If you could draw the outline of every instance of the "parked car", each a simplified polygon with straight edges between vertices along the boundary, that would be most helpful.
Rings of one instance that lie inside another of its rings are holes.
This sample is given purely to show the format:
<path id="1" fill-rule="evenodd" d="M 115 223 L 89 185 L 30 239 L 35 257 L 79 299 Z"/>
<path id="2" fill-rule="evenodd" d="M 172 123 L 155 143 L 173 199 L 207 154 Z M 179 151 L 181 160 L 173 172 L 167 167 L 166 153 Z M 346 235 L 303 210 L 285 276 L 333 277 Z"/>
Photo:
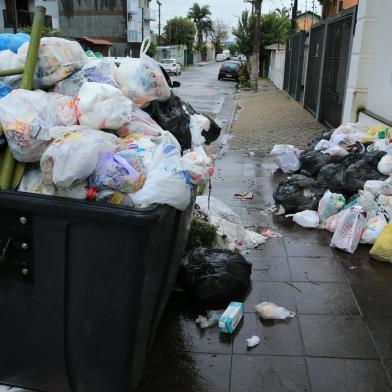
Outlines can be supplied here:
<path id="1" fill-rule="evenodd" d="M 225 55 L 222 53 L 218 54 L 216 56 L 216 61 L 218 62 L 222 62 L 226 60 L 227 60 L 226 55 Z"/>
<path id="2" fill-rule="evenodd" d="M 218 80 L 229 79 L 233 79 L 237 81 L 239 80 L 239 71 L 241 63 L 238 61 L 225 61 L 222 65 L 219 71 L 218 78 Z"/>
<path id="3" fill-rule="evenodd" d="M 175 75 L 180 75 L 181 73 L 181 64 L 175 59 L 164 59 L 163 61 L 162 59 L 161 65 L 166 71 L 166 72 L 170 74 L 171 73 Z"/>

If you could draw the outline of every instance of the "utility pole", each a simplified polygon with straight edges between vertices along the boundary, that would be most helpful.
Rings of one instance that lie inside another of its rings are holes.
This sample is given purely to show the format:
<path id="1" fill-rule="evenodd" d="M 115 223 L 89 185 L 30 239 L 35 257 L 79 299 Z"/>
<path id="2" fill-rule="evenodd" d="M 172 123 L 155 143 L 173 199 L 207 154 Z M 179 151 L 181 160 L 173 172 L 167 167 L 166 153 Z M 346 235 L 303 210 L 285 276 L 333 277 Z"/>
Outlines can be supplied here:
<path id="1" fill-rule="evenodd" d="M 292 10 L 292 14 L 291 29 L 291 33 L 294 34 L 295 34 L 296 30 L 297 11 L 298 7 L 298 0 L 294 0 L 294 4 Z"/>
<path id="2" fill-rule="evenodd" d="M 158 8 L 158 46 L 162 45 L 161 44 L 161 7 L 162 3 L 158 0 L 157 0 Z"/>
<path id="3" fill-rule="evenodd" d="M 328 14 L 329 2 L 330 4 L 329 0 L 323 0 L 322 7 L 323 7 L 322 10 L 322 19 L 326 19 L 328 16 Z"/>
<path id="4" fill-rule="evenodd" d="M 252 58 L 252 63 L 251 84 L 251 89 L 256 93 L 258 89 L 258 82 L 260 66 L 260 36 L 261 14 L 261 10 L 262 0 L 253 0 L 254 7 L 254 11 L 256 19 L 255 23 L 254 38 L 254 44 Z"/>

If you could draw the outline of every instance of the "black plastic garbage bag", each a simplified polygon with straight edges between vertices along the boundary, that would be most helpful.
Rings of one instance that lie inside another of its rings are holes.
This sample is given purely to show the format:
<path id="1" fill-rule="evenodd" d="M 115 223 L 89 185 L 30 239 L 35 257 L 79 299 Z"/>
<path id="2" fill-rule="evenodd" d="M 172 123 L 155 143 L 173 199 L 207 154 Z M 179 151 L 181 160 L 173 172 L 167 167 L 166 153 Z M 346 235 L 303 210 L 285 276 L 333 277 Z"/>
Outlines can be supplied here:
<path id="1" fill-rule="evenodd" d="M 228 302 L 234 300 L 241 300 L 249 288 L 252 265 L 239 253 L 224 249 L 212 249 L 203 247 L 199 247 L 187 253 L 182 262 L 178 277 L 178 282 L 183 289 L 191 296 L 196 299 L 203 302 L 216 304 Z"/>
<path id="2" fill-rule="evenodd" d="M 321 185 L 325 189 L 329 189 L 331 192 L 342 193 L 344 192 L 344 188 L 342 184 L 343 180 L 344 173 L 346 169 L 345 165 L 342 163 L 331 163 L 322 167 L 319 172 L 317 176 L 317 180 Z"/>
<path id="3" fill-rule="evenodd" d="M 301 165 L 302 170 L 305 170 L 309 172 L 314 176 L 318 173 L 321 168 L 322 167 L 330 163 L 340 160 L 328 154 L 325 154 L 320 151 L 308 150 L 302 152 L 299 159 L 300 159 Z"/>
<path id="4" fill-rule="evenodd" d="M 364 188 L 363 187 L 367 180 L 384 180 L 388 177 L 377 171 L 377 165 L 379 161 L 385 153 L 381 152 L 377 152 L 375 153 L 368 153 L 361 159 L 351 165 L 345 170 L 342 181 L 343 186 L 345 191 L 349 194 L 353 194 Z"/>
<path id="5" fill-rule="evenodd" d="M 170 98 L 168 101 L 162 102 L 156 100 L 151 102 L 151 103 L 145 110 L 163 129 L 169 131 L 175 136 L 183 151 L 184 150 L 190 149 L 192 145 L 192 136 L 189 128 L 190 122 L 190 115 L 184 110 L 182 100 L 173 94 L 172 93 Z"/>
<path id="6" fill-rule="evenodd" d="M 289 179 L 282 181 L 274 192 L 273 196 L 276 203 L 283 206 L 286 213 L 293 213 L 303 211 L 308 209 L 311 210 L 317 210 L 318 204 L 326 189 L 315 179 L 299 174 L 291 176 Z"/>

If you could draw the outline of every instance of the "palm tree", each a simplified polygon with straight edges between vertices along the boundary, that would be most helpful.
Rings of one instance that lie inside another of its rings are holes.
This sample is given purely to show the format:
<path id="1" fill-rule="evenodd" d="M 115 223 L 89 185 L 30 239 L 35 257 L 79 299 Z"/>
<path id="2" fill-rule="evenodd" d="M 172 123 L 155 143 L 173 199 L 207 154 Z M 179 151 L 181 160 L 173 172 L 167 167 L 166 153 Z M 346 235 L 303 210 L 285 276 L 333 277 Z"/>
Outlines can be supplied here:
<path id="1" fill-rule="evenodd" d="M 206 25 L 208 28 L 208 24 L 210 20 L 209 16 L 211 13 L 208 4 L 201 7 L 198 3 L 194 3 L 190 9 L 188 13 L 188 18 L 192 19 L 196 26 L 197 32 L 197 48 L 199 49 L 203 40 L 203 34 L 206 30 Z"/>
<path id="2" fill-rule="evenodd" d="M 289 14 L 289 10 L 285 7 L 281 8 L 280 10 L 280 8 L 276 8 L 275 11 L 278 15 L 282 17 L 287 16 L 288 18 Z"/>

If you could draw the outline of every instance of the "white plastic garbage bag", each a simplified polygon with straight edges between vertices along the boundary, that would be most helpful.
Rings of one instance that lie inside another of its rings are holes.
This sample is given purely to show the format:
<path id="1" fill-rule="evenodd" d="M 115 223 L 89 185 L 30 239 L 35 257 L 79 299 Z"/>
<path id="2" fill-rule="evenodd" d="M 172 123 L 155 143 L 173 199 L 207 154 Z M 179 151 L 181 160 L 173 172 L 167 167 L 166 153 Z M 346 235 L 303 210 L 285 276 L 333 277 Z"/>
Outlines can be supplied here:
<path id="1" fill-rule="evenodd" d="M 283 307 L 281 307 L 273 303 L 269 302 L 263 302 L 255 306 L 256 311 L 260 318 L 270 320 L 284 320 L 288 318 L 293 318 L 296 314 L 295 312 L 289 311 Z"/>
<path id="2" fill-rule="evenodd" d="M 300 162 L 298 157 L 299 153 L 297 149 L 292 145 L 275 145 L 271 151 L 270 154 L 275 162 L 283 172 L 288 173 L 297 172 L 300 168 Z"/>
<path id="3" fill-rule="evenodd" d="M 11 69 L 19 68 L 24 66 L 24 61 L 15 53 L 8 49 L 6 50 L 0 51 L 0 71 Z M 21 81 L 23 75 L 14 75 L 5 77 L 0 79 L 6 83 L 14 87 Z"/>
<path id="4" fill-rule="evenodd" d="M 367 132 L 367 128 L 362 126 L 358 123 L 344 123 L 339 126 L 332 134 L 330 140 L 331 144 L 336 144 L 342 141 L 348 137 L 354 141 L 359 141 L 364 138 L 368 138 L 369 136 Z"/>
<path id="5" fill-rule="evenodd" d="M 377 167 L 379 172 L 385 175 L 392 175 L 392 155 L 386 154 L 388 155 L 383 156 L 379 162 Z"/>
<path id="6" fill-rule="evenodd" d="M 41 158 L 41 168 L 43 176 L 43 180 L 45 184 L 53 184 L 60 188 L 66 189 L 76 182 L 80 181 L 85 179 L 93 173 L 96 167 L 100 154 L 108 152 L 112 152 L 119 146 L 119 139 L 115 136 L 98 130 L 94 130 L 83 127 L 72 127 L 67 133 L 67 129 L 56 130 L 58 136 L 49 146 Z"/>
<path id="7" fill-rule="evenodd" d="M 380 236 L 383 231 L 385 227 L 388 223 L 385 217 L 381 212 L 375 216 L 366 220 L 365 226 L 362 232 L 360 242 L 368 244 L 374 244 Z"/>
<path id="8" fill-rule="evenodd" d="M 151 138 L 157 138 L 162 134 L 163 130 L 152 118 L 150 115 L 141 109 L 137 105 L 133 105 L 133 107 L 130 122 L 129 122 L 116 131 L 117 135 L 121 137 L 130 136 L 138 134 Z"/>
<path id="9" fill-rule="evenodd" d="M 319 151 L 326 150 L 331 147 L 331 142 L 327 140 L 323 139 L 321 139 L 316 145 L 314 148 L 315 151 Z"/>
<path id="10" fill-rule="evenodd" d="M 190 180 L 193 184 L 205 183 L 209 180 L 213 173 L 213 168 L 211 160 L 205 152 L 203 146 L 198 146 L 191 152 L 185 153 L 181 158 L 181 163 L 183 170 L 187 172 L 189 176 Z"/>
<path id="11" fill-rule="evenodd" d="M 146 181 L 143 187 L 137 192 L 130 194 L 132 201 L 138 206 L 145 207 L 155 203 L 160 204 L 167 204 L 181 210 L 185 210 L 190 202 L 191 188 L 186 174 L 182 169 L 180 159 L 181 156 L 180 149 L 173 145 L 162 144 L 158 145 L 152 156 L 152 160 L 147 171 Z"/>
<path id="12" fill-rule="evenodd" d="M 342 211 L 337 214 L 329 217 L 321 226 L 321 228 L 325 229 L 332 233 L 334 233 L 335 232 L 339 222 L 344 213 L 344 211 Z"/>
<path id="13" fill-rule="evenodd" d="M 319 202 L 318 211 L 320 218 L 320 222 L 324 222 L 330 217 L 337 214 L 345 205 L 345 197 L 341 194 L 333 193 L 327 190 Z"/>
<path id="14" fill-rule="evenodd" d="M 286 217 L 292 217 L 294 222 L 301 226 L 305 228 L 317 228 L 320 223 L 320 217 L 318 211 L 306 210 L 305 211 L 299 212 L 295 214 L 286 215 Z"/>
<path id="15" fill-rule="evenodd" d="M 357 204 L 362 207 L 362 209 L 366 212 L 366 216 L 367 218 L 374 217 L 377 213 L 379 211 L 379 207 L 380 207 L 376 199 L 375 195 L 368 191 L 359 191 L 359 197 L 357 197 Z"/>
<path id="16" fill-rule="evenodd" d="M 50 128 L 57 126 L 69 126 L 77 123 L 77 118 L 73 98 L 55 93 L 48 93 L 39 90 L 33 91 L 18 89 L 13 91 L 5 97 L 0 100 L 0 123 L 4 131 L 11 151 L 15 159 L 22 162 L 32 162 L 39 161 L 51 138 L 49 134 Z"/>
<path id="17" fill-rule="evenodd" d="M 345 149 L 342 147 L 338 145 L 333 145 L 335 146 L 332 146 L 323 151 L 322 152 L 329 155 L 339 157 L 345 157 L 349 155 L 349 152 Z"/>
<path id="18" fill-rule="evenodd" d="M 35 83 L 37 88 L 48 88 L 71 75 L 74 71 L 81 68 L 88 62 L 88 58 L 81 46 L 78 42 L 55 37 L 43 37 L 40 42 L 40 46 L 38 58 L 38 62 L 35 77 Z M 25 42 L 18 50 L 18 57 L 24 62 L 26 58 L 29 43 Z"/>
<path id="19" fill-rule="evenodd" d="M 146 55 L 146 53 L 152 40 L 148 37 L 143 42 L 141 48 L 141 53 L 140 58 L 126 58 L 120 65 L 116 74 L 116 80 L 124 94 L 133 100 L 133 102 L 140 107 L 144 107 L 154 100 L 165 101 L 169 99 L 171 94 L 169 86 L 157 62 Z"/>
<path id="20" fill-rule="evenodd" d="M 212 196 L 209 197 L 205 195 L 197 196 L 196 200 L 196 204 L 199 206 L 203 213 L 207 214 L 209 216 L 214 215 L 218 218 L 221 218 L 235 224 L 242 224 L 241 219 L 238 214 L 237 214 L 231 209 L 218 199 Z"/>
<path id="21" fill-rule="evenodd" d="M 82 69 L 74 73 L 69 77 L 57 83 L 54 87 L 54 91 L 66 95 L 74 97 L 77 96 L 82 85 L 87 82 L 96 82 L 110 85 L 114 87 L 119 87 L 115 79 L 115 73 L 117 72 L 117 68 L 113 61 L 105 59 L 99 59 L 88 62 L 90 63 L 84 65 Z"/>
<path id="22" fill-rule="evenodd" d="M 41 170 L 37 169 L 31 169 L 25 171 L 18 189 L 18 191 L 32 193 L 48 195 L 55 195 L 56 191 L 54 185 L 51 184 L 47 185 L 43 183 L 43 179 Z"/>
<path id="23" fill-rule="evenodd" d="M 195 114 L 190 116 L 190 125 L 189 127 L 191 132 L 192 138 L 192 145 L 195 146 L 199 146 L 203 144 L 206 140 L 202 133 L 206 125 L 209 129 L 210 124 L 209 120 L 204 116 L 200 114 Z M 206 121 L 207 119 L 208 123 Z"/>
<path id="24" fill-rule="evenodd" d="M 360 206 L 356 206 L 345 209 L 344 213 L 339 222 L 331 241 L 331 246 L 345 251 L 349 253 L 354 253 L 359 243 L 361 236 L 365 223 L 365 218 L 363 210 Z"/>
<path id="25" fill-rule="evenodd" d="M 367 192 L 371 193 L 373 195 L 377 195 L 381 193 L 382 193 L 382 188 L 384 185 L 384 181 L 378 180 L 369 180 L 365 182 L 364 187 L 364 191 Z"/>
<path id="26" fill-rule="evenodd" d="M 392 176 L 390 176 L 390 177 L 386 179 L 381 187 L 381 193 L 384 195 L 388 196 L 392 196 Z"/>
<path id="27" fill-rule="evenodd" d="M 84 125 L 96 129 L 107 129 L 116 130 L 122 127 L 131 120 L 132 109 L 133 105 L 131 100 L 124 96 L 119 89 L 107 84 L 91 82 L 86 82 L 81 87 L 75 103 L 76 108 L 80 125 Z"/>

